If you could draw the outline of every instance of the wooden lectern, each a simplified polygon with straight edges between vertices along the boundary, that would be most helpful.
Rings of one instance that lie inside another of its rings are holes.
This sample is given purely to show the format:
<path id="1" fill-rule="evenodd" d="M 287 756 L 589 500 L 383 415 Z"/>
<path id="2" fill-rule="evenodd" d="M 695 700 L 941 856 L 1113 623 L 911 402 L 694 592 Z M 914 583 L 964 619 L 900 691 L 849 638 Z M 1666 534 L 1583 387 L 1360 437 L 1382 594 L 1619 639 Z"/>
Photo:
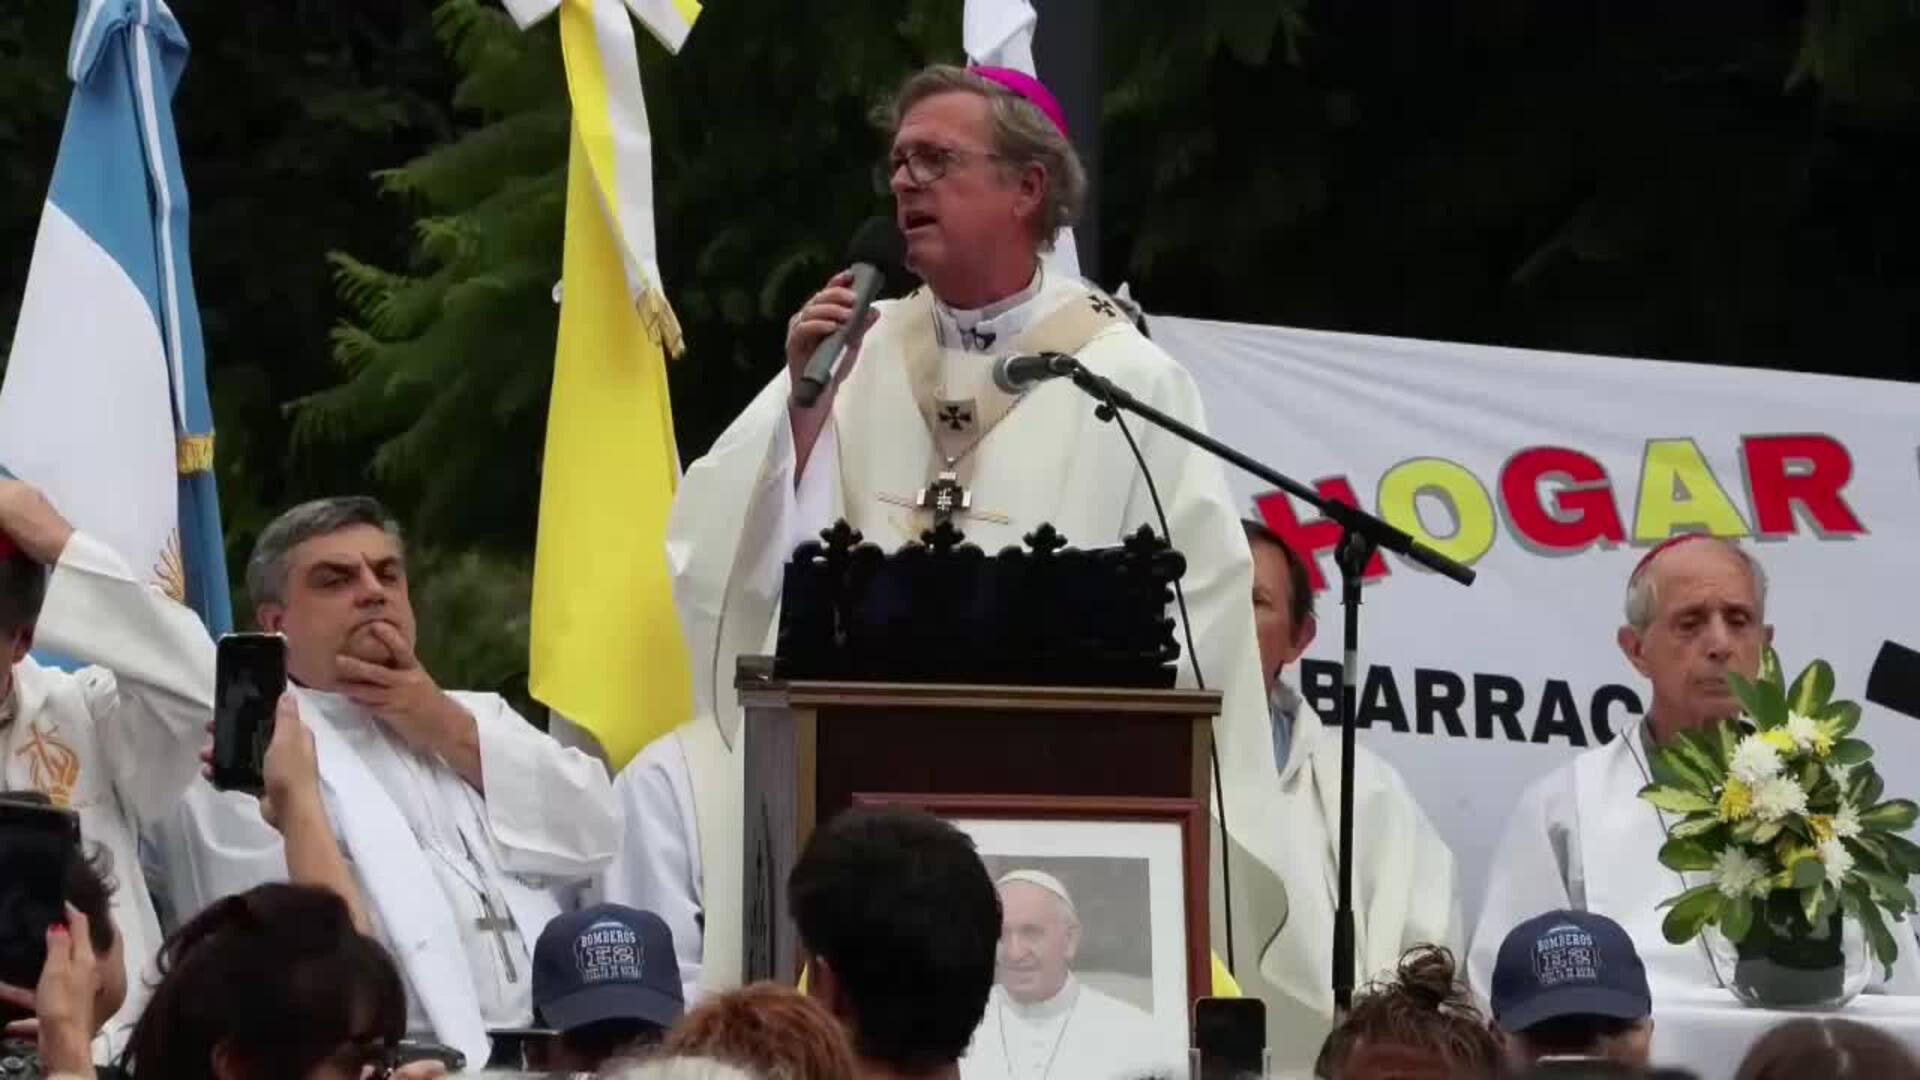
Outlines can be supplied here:
<path id="1" fill-rule="evenodd" d="M 784 893 L 786 876 L 814 827 L 854 803 L 857 797 L 871 794 L 1128 797 L 1192 800 L 1203 809 L 1208 799 L 1212 720 L 1219 708 L 1218 693 L 1154 688 L 1092 688 L 783 680 L 762 657 L 742 660 L 737 685 L 745 713 L 745 977 L 793 983 L 801 963 Z M 1189 890 L 1189 926 L 1197 929 L 1198 948 L 1205 950 L 1207 849 L 1204 838 L 1188 856 L 1200 888 Z M 1192 995 L 1206 994 L 1206 983 L 1189 979 Z"/>

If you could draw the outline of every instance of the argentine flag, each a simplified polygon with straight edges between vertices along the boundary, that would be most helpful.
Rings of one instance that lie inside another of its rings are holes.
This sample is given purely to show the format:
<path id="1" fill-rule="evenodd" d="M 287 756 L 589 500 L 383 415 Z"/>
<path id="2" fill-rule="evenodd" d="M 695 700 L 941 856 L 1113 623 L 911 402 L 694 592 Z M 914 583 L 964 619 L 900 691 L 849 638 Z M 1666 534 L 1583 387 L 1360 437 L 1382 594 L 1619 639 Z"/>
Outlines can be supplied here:
<path id="1" fill-rule="evenodd" d="M 0 393 L 0 468 L 40 487 L 71 522 L 115 547 L 133 571 L 195 609 L 214 635 L 230 629 L 230 607 L 212 463 L 213 441 L 200 326 L 188 257 L 188 209 L 170 103 L 187 59 L 187 40 L 164 0 L 81 0 L 66 61 L 74 89 Z"/>

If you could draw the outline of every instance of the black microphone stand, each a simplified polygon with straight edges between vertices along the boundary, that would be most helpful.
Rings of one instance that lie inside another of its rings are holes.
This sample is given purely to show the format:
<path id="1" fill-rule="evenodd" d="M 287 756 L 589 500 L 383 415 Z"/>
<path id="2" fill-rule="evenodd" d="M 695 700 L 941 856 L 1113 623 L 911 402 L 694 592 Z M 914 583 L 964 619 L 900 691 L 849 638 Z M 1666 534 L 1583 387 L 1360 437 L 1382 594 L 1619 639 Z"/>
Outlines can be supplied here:
<path id="1" fill-rule="evenodd" d="M 1314 490 L 1141 401 L 1107 379 L 1088 370 L 1070 355 L 1046 353 L 1048 373 L 1066 377 L 1103 406 L 1096 414 L 1110 420 L 1110 409 L 1123 409 L 1245 471 L 1312 506 L 1342 529 L 1334 557 L 1341 573 L 1344 622 L 1341 696 L 1337 721 L 1341 729 L 1341 781 L 1338 830 L 1338 902 L 1336 907 L 1331 979 L 1336 1012 L 1343 1016 L 1350 1006 L 1354 984 L 1355 922 L 1352 893 L 1353 863 L 1353 800 L 1358 682 L 1359 613 L 1364 568 L 1379 549 L 1394 552 L 1466 586 L 1474 582 L 1476 572 L 1425 545 L 1380 518 L 1358 508 L 1324 498 Z"/>

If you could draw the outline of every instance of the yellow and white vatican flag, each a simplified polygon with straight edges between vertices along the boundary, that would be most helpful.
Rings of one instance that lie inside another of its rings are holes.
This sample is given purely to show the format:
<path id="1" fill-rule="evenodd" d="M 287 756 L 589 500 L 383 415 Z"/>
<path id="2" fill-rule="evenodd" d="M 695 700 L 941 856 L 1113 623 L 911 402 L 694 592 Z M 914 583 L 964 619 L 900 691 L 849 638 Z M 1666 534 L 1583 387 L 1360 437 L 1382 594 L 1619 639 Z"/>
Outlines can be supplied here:
<path id="1" fill-rule="evenodd" d="M 664 293 L 655 247 L 651 144 L 632 20 L 637 17 L 669 50 L 678 51 L 700 10 L 695 0 L 504 0 L 505 7 L 522 28 L 558 13 L 572 115 L 560 319 L 542 484 L 532 612 L 530 688 L 535 697 L 595 737 L 616 771 L 653 738 L 687 719 L 692 709 L 688 661 L 672 599 L 664 536 L 679 474 L 665 361 L 683 349 L 681 330 Z"/>
<path id="2" fill-rule="evenodd" d="M 962 44 L 972 65 L 987 67 L 1003 67 L 1040 79 L 1031 50 L 1038 17 L 1030 0 L 965 0 L 962 15 Z M 1072 229 L 1067 227 L 1058 233 L 1054 249 L 1044 258 L 1048 266 L 1077 277 L 1080 272 Z"/>

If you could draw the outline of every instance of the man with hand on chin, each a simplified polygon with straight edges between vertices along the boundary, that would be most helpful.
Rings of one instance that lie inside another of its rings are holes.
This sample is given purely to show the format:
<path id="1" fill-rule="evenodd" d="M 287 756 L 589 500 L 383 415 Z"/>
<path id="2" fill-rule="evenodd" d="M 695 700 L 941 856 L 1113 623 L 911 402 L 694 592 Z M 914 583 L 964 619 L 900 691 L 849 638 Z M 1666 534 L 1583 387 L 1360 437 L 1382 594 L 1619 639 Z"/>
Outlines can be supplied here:
<path id="1" fill-rule="evenodd" d="M 477 1066 L 489 1058 L 488 1030 L 530 1025 L 531 947 L 546 922 L 561 910 L 562 892 L 598 873 L 619 845 L 621 825 L 608 778 L 599 761 L 549 739 L 496 695 L 442 690 L 418 660 L 403 544 L 397 522 L 372 498 L 346 497 L 312 501 L 285 512 L 260 535 L 246 573 L 259 627 L 285 636 L 291 696 L 312 736 L 325 808 L 375 933 L 399 961 L 409 987 L 409 1033 L 454 1046 Z M 251 796 L 198 783 L 159 837 L 173 909 L 183 919 L 218 898 L 267 881 L 288 880 L 291 852 Z"/>

